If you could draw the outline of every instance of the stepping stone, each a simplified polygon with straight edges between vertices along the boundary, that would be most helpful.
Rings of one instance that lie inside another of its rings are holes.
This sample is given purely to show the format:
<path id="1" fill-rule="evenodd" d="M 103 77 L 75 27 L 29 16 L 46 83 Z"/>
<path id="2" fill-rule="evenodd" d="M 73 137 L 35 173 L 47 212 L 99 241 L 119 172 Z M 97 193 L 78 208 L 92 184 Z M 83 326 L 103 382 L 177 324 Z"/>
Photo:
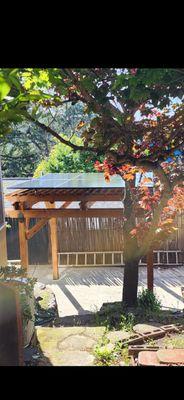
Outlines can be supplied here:
<path id="1" fill-rule="evenodd" d="M 58 362 L 59 363 L 54 365 L 63 366 L 90 366 L 94 365 L 94 363 L 95 357 L 91 354 L 85 351 L 66 351 L 62 353 L 61 352 Z"/>
<path id="2" fill-rule="evenodd" d="M 153 331 L 154 331 L 162 326 L 162 325 L 158 323 L 153 323 L 155 324 L 137 324 L 133 327 L 133 331 L 139 334 L 145 334 L 149 332 L 149 333 L 153 333 Z"/>
<path id="3" fill-rule="evenodd" d="M 157 352 L 153 351 L 140 351 L 138 357 L 138 365 L 143 366 L 160 366 L 160 364 L 157 356 Z"/>
<path id="4" fill-rule="evenodd" d="M 160 349 L 159 351 L 158 349 L 157 356 L 158 358 L 160 363 L 165 364 L 183 364 L 184 366 L 184 349 Z"/>
<path id="5" fill-rule="evenodd" d="M 37 327 L 36 330 L 36 335 L 39 345 L 41 354 L 44 358 L 39 365 L 48 365 L 59 366 L 63 365 L 67 366 L 71 365 L 72 366 L 79 365 L 83 366 L 93 365 L 94 361 L 94 357 L 91 353 L 94 346 L 97 342 L 99 338 L 103 336 L 105 329 L 104 327 L 62 327 L 58 328 L 50 327 Z"/>
<path id="6" fill-rule="evenodd" d="M 110 331 L 106 336 L 110 341 L 111 343 L 115 343 L 122 340 L 127 339 L 129 339 L 131 335 L 131 333 L 130 332 L 126 332 L 126 331 L 121 330 L 119 331 Z"/>
<path id="7" fill-rule="evenodd" d="M 82 335 L 74 335 L 70 336 L 63 340 L 58 342 L 57 347 L 58 349 L 62 351 L 63 350 L 86 350 L 91 349 L 95 346 L 96 342 L 97 341 L 89 337 L 85 336 L 81 334 Z"/>

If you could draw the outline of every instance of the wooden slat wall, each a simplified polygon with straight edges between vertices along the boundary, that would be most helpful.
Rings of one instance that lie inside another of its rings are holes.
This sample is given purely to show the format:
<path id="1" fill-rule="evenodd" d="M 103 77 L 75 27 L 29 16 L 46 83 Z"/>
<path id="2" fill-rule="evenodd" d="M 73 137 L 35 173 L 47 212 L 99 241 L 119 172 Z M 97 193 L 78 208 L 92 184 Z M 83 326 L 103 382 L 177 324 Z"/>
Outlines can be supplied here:
<path id="1" fill-rule="evenodd" d="M 80 218 L 76 219 L 74 218 L 70 218 L 66 219 L 62 218 L 63 219 L 58 219 L 58 232 L 59 252 L 76 251 L 104 251 L 113 250 L 115 251 L 122 250 L 123 244 L 123 223 L 120 219 L 108 218 L 86 218 Z"/>
<path id="2" fill-rule="evenodd" d="M 88 219 L 82 218 L 60 218 L 58 221 L 58 240 L 59 252 L 96 251 L 122 251 L 123 247 L 123 221 L 115 218 L 92 218 Z M 50 253 L 49 235 L 48 234 L 49 228 L 47 223 L 29 242 L 29 258 L 30 264 L 46 264 L 51 262 Z M 168 241 L 157 249 L 170 250 L 178 249 L 184 251 L 184 213 L 178 214 L 178 226 L 179 228 L 174 235 L 172 235 Z M 11 225 L 11 229 L 7 229 L 8 259 L 19 259 L 18 233 L 17 220 L 11 219 L 7 219 L 7 222 Z M 37 221 L 32 219 L 31 219 L 30 227 Z"/>
<path id="3" fill-rule="evenodd" d="M 58 230 L 59 252 L 92 251 L 121 251 L 123 248 L 123 221 L 115 218 L 93 218 L 89 219 L 81 218 L 60 218 L 58 221 Z M 180 213 L 177 218 L 177 224 L 179 229 L 165 242 L 157 249 L 170 250 L 184 250 L 184 214 Z"/>

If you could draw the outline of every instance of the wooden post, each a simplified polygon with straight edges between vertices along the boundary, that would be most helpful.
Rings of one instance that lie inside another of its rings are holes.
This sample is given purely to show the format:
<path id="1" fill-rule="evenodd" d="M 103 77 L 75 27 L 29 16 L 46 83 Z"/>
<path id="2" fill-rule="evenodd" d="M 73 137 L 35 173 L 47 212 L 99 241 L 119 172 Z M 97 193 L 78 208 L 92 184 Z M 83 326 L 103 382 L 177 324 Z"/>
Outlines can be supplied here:
<path id="1" fill-rule="evenodd" d="M 26 228 L 25 221 L 23 218 L 23 220 L 18 222 L 19 230 L 19 244 L 20 252 L 21 266 L 27 270 L 28 268 L 29 263 L 28 258 L 28 243 L 26 237 Z"/>
<path id="2" fill-rule="evenodd" d="M 154 258 L 153 249 L 150 249 L 147 255 L 147 286 L 148 290 L 152 291 L 153 293 L 153 264 Z"/>
<path id="3" fill-rule="evenodd" d="M 57 227 L 57 219 L 55 218 L 51 218 L 49 221 L 50 229 L 51 247 L 52 257 L 53 275 L 53 279 L 55 280 L 59 279 L 58 259 L 58 246 Z M 50 208 L 55 208 L 55 204 L 54 203 L 52 204 L 47 202 L 46 205 Z"/>

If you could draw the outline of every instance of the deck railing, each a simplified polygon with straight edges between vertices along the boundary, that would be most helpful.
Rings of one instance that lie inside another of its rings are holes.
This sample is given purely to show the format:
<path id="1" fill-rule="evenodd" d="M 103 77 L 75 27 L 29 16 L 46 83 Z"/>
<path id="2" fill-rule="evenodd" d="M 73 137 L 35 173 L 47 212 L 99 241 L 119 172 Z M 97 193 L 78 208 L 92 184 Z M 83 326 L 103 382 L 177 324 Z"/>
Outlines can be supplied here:
<path id="1" fill-rule="evenodd" d="M 68 266 L 72 267 L 77 266 L 85 266 L 83 267 L 92 266 L 113 266 L 124 265 L 123 252 L 121 251 L 105 251 L 103 252 L 66 252 L 58 253 L 58 262 L 59 266 Z M 154 266 L 165 265 L 175 265 L 175 266 L 184 264 L 184 253 L 180 250 L 154 250 Z M 142 266 L 147 265 L 145 256 L 140 262 L 139 265 Z"/>

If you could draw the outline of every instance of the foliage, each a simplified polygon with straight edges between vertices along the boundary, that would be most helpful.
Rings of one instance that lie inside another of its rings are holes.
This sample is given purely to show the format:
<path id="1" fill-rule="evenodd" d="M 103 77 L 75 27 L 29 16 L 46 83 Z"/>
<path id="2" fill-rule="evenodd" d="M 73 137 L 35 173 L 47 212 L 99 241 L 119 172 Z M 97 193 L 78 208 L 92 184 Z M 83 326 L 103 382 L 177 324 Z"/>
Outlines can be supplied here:
<path id="1" fill-rule="evenodd" d="M 127 331 L 132 331 L 133 329 L 134 324 L 135 326 L 135 318 L 134 314 L 129 312 L 130 313 L 124 314 L 121 315 L 120 325 L 120 329 Z"/>
<path id="2" fill-rule="evenodd" d="M 23 124 L 18 126 L 13 130 L 11 134 L 6 135 L 4 138 L 0 138 L 0 142 L 3 177 L 24 177 L 32 176 L 34 172 L 36 165 L 39 163 L 43 156 L 48 156 L 50 151 L 52 147 L 55 142 L 51 136 L 47 134 L 43 136 L 42 130 L 34 127 L 33 124 L 28 124 Z"/>
<path id="3" fill-rule="evenodd" d="M 181 196 L 180 207 L 184 206 L 183 169 L 184 117 L 183 109 L 184 85 L 184 70 L 180 68 L 149 68 L 77 68 L 50 68 L 45 70 L 38 68 L 25 68 L 21 69 L 0 69 L 2 83 L 0 116 L 1 134 L 5 134 L 10 130 L 12 122 L 17 123 L 24 120 L 29 121 L 42 130 L 49 133 L 61 143 L 71 147 L 75 151 L 90 151 L 97 158 L 96 169 L 104 172 L 105 178 L 108 182 L 112 174 L 119 174 L 125 181 L 126 196 L 124 202 L 124 250 L 125 270 L 124 279 L 127 286 L 133 288 L 131 293 L 125 295 L 124 300 L 129 302 L 131 297 L 136 301 L 137 291 L 137 279 L 138 269 L 134 268 L 135 272 L 133 282 L 129 275 L 130 263 L 138 265 L 139 260 L 160 241 L 165 239 L 175 228 L 173 224 L 175 213 L 178 209 L 173 210 L 174 204 L 173 197 Z M 65 104 L 71 104 L 72 108 L 79 103 L 83 103 L 85 115 L 91 117 L 87 121 L 82 117 L 74 129 L 82 139 L 82 144 L 74 144 L 72 136 L 66 139 L 52 122 L 48 123 L 48 112 L 55 110 Z M 145 173 L 153 171 L 152 185 L 154 189 L 150 188 L 149 182 L 145 182 Z M 143 177 L 139 187 L 135 187 L 136 173 Z M 105 156 L 104 163 L 100 161 L 100 156 Z M 168 208 L 169 200 L 173 204 Z"/>
<path id="4" fill-rule="evenodd" d="M 18 292 L 22 311 L 22 316 L 23 324 L 25 325 L 28 321 L 32 319 L 32 315 L 30 307 L 28 304 L 28 298 L 32 298 L 33 296 L 33 292 L 34 286 L 37 280 L 34 278 L 30 278 L 26 276 L 25 271 L 25 270 L 21 268 L 17 268 L 13 266 L 9 266 L 5 267 L 0 267 L 0 281 L 1 283 L 5 282 L 9 282 L 15 284 L 15 286 Z"/>
<path id="5" fill-rule="evenodd" d="M 101 345 L 97 345 L 95 348 L 94 353 L 96 360 L 97 365 L 102 366 L 100 365 L 109 366 L 114 362 L 115 359 L 115 356 L 113 350 L 107 348 L 106 345 L 100 346 Z"/>
<path id="6" fill-rule="evenodd" d="M 121 355 L 126 366 L 129 366 L 130 364 L 130 357 L 128 351 L 128 346 L 125 346 L 125 347 L 121 349 Z"/>
<path id="7" fill-rule="evenodd" d="M 75 152 L 67 146 L 61 143 L 59 143 L 54 145 L 48 158 L 41 161 L 41 162 L 35 170 L 34 177 L 38 177 L 47 173 L 71 172 L 95 172 L 94 165 L 95 160 L 95 156 L 88 151 L 84 152 L 77 151 Z M 80 138 L 73 136 L 73 143 L 80 145 L 82 142 Z"/>
<path id="8" fill-rule="evenodd" d="M 86 158 L 90 158 L 91 154 L 88 152 L 79 154 L 79 152 L 73 153 L 68 146 L 59 146 L 58 151 L 53 152 L 51 157 L 52 161 L 49 166 L 47 162 L 51 150 L 56 143 L 56 141 L 51 134 L 39 127 L 36 127 L 32 122 L 24 122 L 16 125 L 12 124 L 11 135 L 10 133 L 1 137 L 0 134 L 0 151 L 2 162 L 3 177 L 15 177 L 32 176 L 38 164 L 39 165 L 38 169 L 45 170 L 49 172 L 60 172 L 60 170 L 64 172 L 74 172 L 81 171 L 81 168 L 85 168 L 86 172 L 95 171 L 93 167 L 95 160 L 96 160 L 94 156 L 86 164 L 85 162 Z M 65 138 L 74 136 L 74 143 L 77 139 L 78 131 L 74 135 L 73 131 L 82 118 L 86 121 L 90 120 L 90 116 L 86 116 L 83 111 L 83 106 L 81 103 L 73 106 L 67 104 L 57 108 L 57 111 L 51 113 L 49 109 L 40 109 L 40 119 L 45 121 L 48 125 L 52 125 L 53 128 L 65 132 Z M 57 159 L 57 154 L 62 153 L 62 149 L 66 156 L 63 161 L 63 166 L 59 165 L 59 168 L 55 167 L 54 154 Z M 48 166 L 44 168 L 45 164 Z M 69 170 L 66 169 L 68 165 Z"/>
<path id="9" fill-rule="evenodd" d="M 164 344 L 166 348 L 175 348 L 179 349 L 180 348 L 184 349 L 184 337 L 181 333 L 181 335 L 176 335 L 172 337 L 166 337 L 164 340 Z"/>
<path id="10" fill-rule="evenodd" d="M 157 298 L 153 292 L 147 289 L 144 289 L 140 295 L 139 294 L 137 304 L 139 309 L 144 312 L 156 312 L 160 311 L 161 307 L 161 303 Z"/>

